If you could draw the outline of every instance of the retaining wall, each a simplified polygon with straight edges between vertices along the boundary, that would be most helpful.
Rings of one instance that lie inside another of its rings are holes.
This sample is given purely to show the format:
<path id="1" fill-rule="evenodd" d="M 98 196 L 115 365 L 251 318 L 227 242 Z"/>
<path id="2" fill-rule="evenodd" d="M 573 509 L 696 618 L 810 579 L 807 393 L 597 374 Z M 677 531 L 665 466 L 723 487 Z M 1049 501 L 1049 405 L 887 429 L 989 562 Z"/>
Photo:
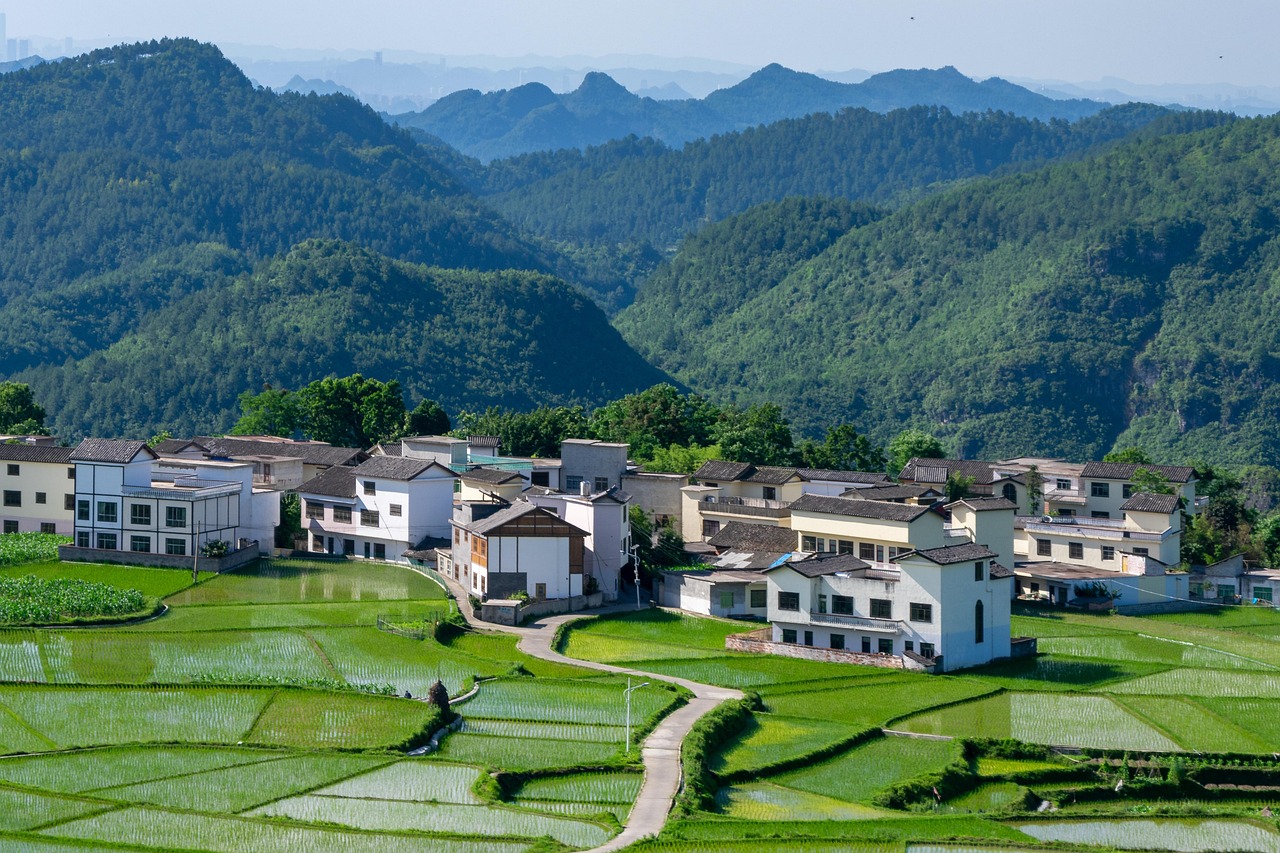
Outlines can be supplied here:
<path id="1" fill-rule="evenodd" d="M 81 548 L 71 545 L 63 545 L 58 548 L 59 560 L 66 562 L 81 562 L 192 570 L 193 556 L 173 556 L 161 554 L 86 548 Z M 205 572 L 220 573 L 232 570 L 256 561 L 261 555 L 256 541 L 246 547 L 222 557 L 199 557 L 198 569 Z"/>
<path id="2" fill-rule="evenodd" d="M 727 636 L 725 642 L 726 649 L 735 651 L 770 654 L 814 661 L 865 665 L 893 669 L 933 672 L 936 667 L 923 665 L 908 658 L 892 655 L 870 654 L 852 651 L 812 647 L 787 643 L 776 643 L 761 637 L 771 635 L 771 628 L 746 634 Z"/>

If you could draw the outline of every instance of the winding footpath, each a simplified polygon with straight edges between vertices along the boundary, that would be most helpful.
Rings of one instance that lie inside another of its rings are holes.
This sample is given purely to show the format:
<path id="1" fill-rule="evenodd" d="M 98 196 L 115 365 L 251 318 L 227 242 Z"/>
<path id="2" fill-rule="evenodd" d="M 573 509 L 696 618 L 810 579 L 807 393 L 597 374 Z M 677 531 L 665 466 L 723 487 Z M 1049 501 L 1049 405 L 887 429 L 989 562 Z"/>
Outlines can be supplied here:
<path id="1" fill-rule="evenodd" d="M 680 753 L 682 741 L 697 721 L 724 701 L 744 698 L 741 691 L 705 684 L 667 675 L 571 658 L 557 652 L 552 645 L 557 630 L 563 623 L 590 616 L 633 611 L 647 608 L 627 604 L 545 617 L 527 626 L 513 627 L 479 622 L 464 612 L 463 616 L 472 627 L 519 635 L 518 649 L 531 656 L 548 661 L 680 685 L 694 694 L 694 698 L 662 720 L 644 741 L 641 749 L 644 772 L 642 787 L 621 833 L 588 853 L 604 853 L 621 849 L 646 837 L 657 835 L 664 827 L 682 780 Z M 450 578 L 433 572 L 434 577 L 442 579 L 460 603 L 467 600 L 467 592 Z"/>

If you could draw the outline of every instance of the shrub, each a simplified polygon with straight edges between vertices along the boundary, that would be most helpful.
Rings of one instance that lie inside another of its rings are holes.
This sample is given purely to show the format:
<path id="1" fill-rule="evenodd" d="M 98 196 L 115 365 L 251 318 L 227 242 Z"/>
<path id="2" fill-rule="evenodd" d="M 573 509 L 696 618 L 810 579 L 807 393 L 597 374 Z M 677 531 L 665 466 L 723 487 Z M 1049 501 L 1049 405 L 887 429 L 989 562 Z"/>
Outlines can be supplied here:
<path id="1" fill-rule="evenodd" d="M 724 702 L 703 717 L 691 730 L 684 742 L 681 753 L 685 781 L 684 788 L 677 799 L 675 808 L 684 814 L 713 808 L 717 781 L 709 766 L 709 761 L 719 748 L 746 726 L 752 714 L 750 699 Z"/>

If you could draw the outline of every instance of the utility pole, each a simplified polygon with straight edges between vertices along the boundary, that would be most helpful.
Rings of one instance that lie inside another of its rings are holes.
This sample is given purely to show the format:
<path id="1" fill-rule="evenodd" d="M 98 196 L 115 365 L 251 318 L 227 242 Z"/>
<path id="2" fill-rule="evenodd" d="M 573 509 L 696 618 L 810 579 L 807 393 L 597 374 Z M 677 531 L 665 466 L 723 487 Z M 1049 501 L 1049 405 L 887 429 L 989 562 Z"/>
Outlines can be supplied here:
<path id="1" fill-rule="evenodd" d="M 633 691 L 648 685 L 650 682 L 645 682 L 633 687 L 631 685 L 631 678 L 629 675 L 628 680 L 628 686 L 625 690 L 626 708 L 626 752 L 629 753 L 631 745 L 631 695 Z"/>
<path id="2" fill-rule="evenodd" d="M 631 554 L 633 565 L 636 590 L 636 604 L 638 610 L 640 607 L 640 563 L 638 555 L 638 544 L 633 544 L 631 548 Z"/>
<path id="3" fill-rule="evenodd" d="M 197 521 L 193 521 L 193 527 L 195 534 L 193 538 L 193 584 L 198 583 L 198 559 L 200 547 L 199 544 L 199 536 L 201 523 Z"/>

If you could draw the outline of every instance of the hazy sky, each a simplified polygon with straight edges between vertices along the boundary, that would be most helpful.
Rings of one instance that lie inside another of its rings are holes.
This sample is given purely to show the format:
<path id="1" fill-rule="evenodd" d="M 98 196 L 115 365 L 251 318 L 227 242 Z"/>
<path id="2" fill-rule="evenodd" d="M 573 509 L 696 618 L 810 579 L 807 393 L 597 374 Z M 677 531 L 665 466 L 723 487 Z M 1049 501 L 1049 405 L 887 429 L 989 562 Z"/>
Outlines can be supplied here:
<path id="1" fill-rule="evenodd" d="M 972 77 L 1005 76 L 1087 81 L 1111 75 L 1140 83 L 1233 83 L 1241 85 L 1280 85 L 1275 39 L 1280 30 L 1280 2 L 1269 0 L 797 0 L 647 0 L 622 3 L 609 0 L 387 0 L 283 2 L 272 0 L 145 0 L 0 0 L 10 37 L 37 36 L 120 42 L 163 36 L 190 36 L 206 41 L 300 48 L 412 50 L 444 54 L 551 55 L 630 53 L 712 58 L 757 67 L 775 61 L 802 71 L 955 66 Z"/>

